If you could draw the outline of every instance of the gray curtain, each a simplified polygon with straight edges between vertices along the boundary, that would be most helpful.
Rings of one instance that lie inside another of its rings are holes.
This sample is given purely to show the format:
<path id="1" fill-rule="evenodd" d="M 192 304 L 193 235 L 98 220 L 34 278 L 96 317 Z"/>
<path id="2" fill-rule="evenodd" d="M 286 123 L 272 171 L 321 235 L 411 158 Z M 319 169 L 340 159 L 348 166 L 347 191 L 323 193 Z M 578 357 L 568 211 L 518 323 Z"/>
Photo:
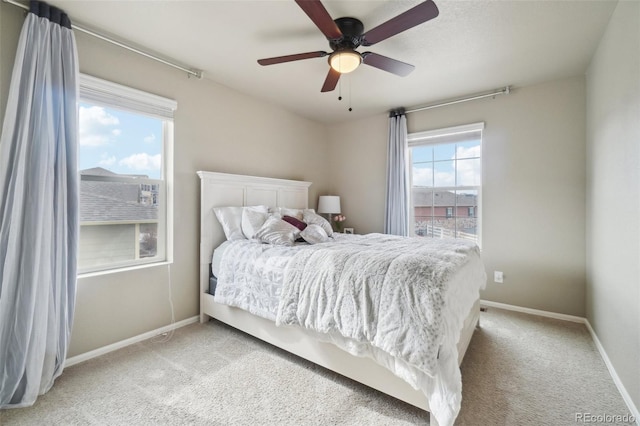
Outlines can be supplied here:
<path id="1" fill-rule="evenodd" d="M 33 405 L 38 395 L 48 391 L 62 371 L 67 352 L 75 303 L 78 230 L 77 120 L 78 66 L 75 40 L 68 17 L 59 10 L 41 2 L 32 1 L 20 35 L 0 142 L 0 408 L 12 408 Z"/>
<path id="2" fill-rule="evenodd" d="M 385 224 L 384 233 L 404 236 L 409 236 L 409 179 L 408 148 L 406 116 L 403 109 L 390 112 L 386 183 Z"/>

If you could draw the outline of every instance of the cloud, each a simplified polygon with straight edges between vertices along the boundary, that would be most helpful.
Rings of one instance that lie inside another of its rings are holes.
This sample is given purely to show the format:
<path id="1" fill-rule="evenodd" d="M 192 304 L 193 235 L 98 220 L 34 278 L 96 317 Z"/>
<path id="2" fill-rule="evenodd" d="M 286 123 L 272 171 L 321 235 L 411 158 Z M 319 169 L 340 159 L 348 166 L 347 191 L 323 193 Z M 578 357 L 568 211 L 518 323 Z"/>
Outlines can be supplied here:
<path id="1" fill-rule="evenodd" d="M 457 147 L 456 156 L 458 159 L 465 158 L 479 158 L 481 153 L 480 145 L 474 145 L 476 146 L 467 147 L 459 146 Z"/>
<path id="2" fill-rule="evenodd" d="M 457 146 L 456 155 L 450 158 L 453 160 L 458 157 L 457 166 L 457 183 L 456 180 L 456 174 L 453 166 L 454 162 L 450 162 L 451 166 L 451 170 L 445 170 L 441 169 L 449 162 L 443 163 L 440 167 L 435 170 L 435 177 L 433 168 L 425 167 L 413 167 L 413 186 L 426 186 L 430 187 L 434 185 L 434 176 L 437 187 L 448 187 L 459 186 L 474 186 L 479 184 L 481 180 L 480 159 L 481 149 L 479 145 L 477 146 L 467 147 Z"/>
<path id="3" fill-rule="evenodd" d="M 433 168 L 422 168 L 413 167 L 413 186 L 433 186 Z"/>
<path id="4" fill-rule="evenodd" d="M 89 107 L 79 107 L 79 141 L 81 146 L 99 146 L 108 144 L 114 137 L 120 135 L 120 129 L 114 128 L 120 124 L 118 118 L 108 113 L 103 107 L 95 106 Z"/>
<path id="5" fill-rule="evenodd" d="M 434 177 L 435 179 L 435 184 L 440 187 L 447 186 L 455 186 L 455 175 L 453 171 L 435 170 L 435 177 L 433 168 L 415 167 L 413 169 L 413 186 L 421 186 L 430 187 L 434 186 Z"/>
<path id="6" fill-rule="evenodd" d="M 470 160 L 458 160 L 458 186 L 474 186 L 480 184 L 481 180 L 480 160 L 476 159 Z"/>
<path id="7" fill-rule="evenodd" d="M 436 170 L 435 177 L 435 184 L 440 187 L 446 187 L 455 186 L 455 175 L 454 171 L 440 171 Z"/>
<path id="8" fill-rule="evenodd" d="M 155 134 L 151 134 L 143 139 L 145 143 L 153 143 L 156 139 Z"/>
<path id="9" fill-rule="evenodd" d="M 458 186 L 471 186 L 478 185 L 481 181 L 481 171 L 479 158 L 481 153 L 480 145 L 476 145 L 468 148 L 462 147 L 457 147 L 457 157 L 462 160 L 457 161 L 458 175 Z"/>
<path id="10" fill-rule="evenodd" d="M 98 165 L 108 167 L 113 166 L 116 162 L 116 157 L 114 156 L 109 156 L 106 152 L 101 155 L 101 159 L 98 163 Z"/>
<path id="11" fill-rule="evenodd" d="M 153 171 L 161 169 L 161 154 L 151 155 L 144 153 L 138 153 L 122 159 L 117 163 L 120 165 L 125 166 L 132 170 L 143 171 Z"/>

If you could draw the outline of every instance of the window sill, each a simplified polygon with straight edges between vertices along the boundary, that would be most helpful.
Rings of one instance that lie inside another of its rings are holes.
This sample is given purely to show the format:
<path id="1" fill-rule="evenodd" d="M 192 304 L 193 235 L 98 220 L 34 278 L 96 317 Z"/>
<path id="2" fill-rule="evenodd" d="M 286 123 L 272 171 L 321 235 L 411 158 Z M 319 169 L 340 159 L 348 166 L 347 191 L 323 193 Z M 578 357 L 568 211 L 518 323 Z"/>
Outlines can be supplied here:
<path id="1" fill-rule="evenodd" d="M 155 267 L 161 267 L 170 265 L 174 262 L 170 261 L 161 261 L 163 262 L 150 263 L 139 265 L 124 267 L 92 272 L 86 272 L 77 274 L 77 278 L 80 279 L 89 278 L 93 277 L 126 272 Z"/>

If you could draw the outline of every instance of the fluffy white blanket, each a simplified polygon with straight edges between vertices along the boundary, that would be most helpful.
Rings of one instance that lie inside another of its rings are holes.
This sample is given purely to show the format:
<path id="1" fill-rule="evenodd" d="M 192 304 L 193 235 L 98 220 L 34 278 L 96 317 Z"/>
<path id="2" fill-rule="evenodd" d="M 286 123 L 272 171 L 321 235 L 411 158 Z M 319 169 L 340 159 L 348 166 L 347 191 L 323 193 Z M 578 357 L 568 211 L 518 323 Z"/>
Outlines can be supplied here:
<path id="1" fill-rule="evenodd" d="M 369 356 L 392 371 L 428 397 L 431 411 L 441 425 L 453 424 L 460 407 L 461 386 L 456 347 L 463 321 L 485 282 L 484 270 L 477 245 L 460 240 L 441 240 L 401 237 L 379 234 L 338 238 L 334 243 L 288 248 L 274 247 L 275 256 L 267 256 L 267 245 L 246 243 L 232 246 L 225 252 L 216 292 L 216 301 L 249 310 L 253 313 L 275 320 L 277 325 L 292 325 L 301 326 L 319 333 L 345 350 L 357 356 Z M 466 266 L 463 279 L 457 278 L 453 287 L 450 280 Z M 266 289 L 268 297 L 258 297 L 258 293 Z M 234 280 L 242 282 L 240 286 L 228 284 Z M 277 315 L 272 314 L 275 303 Z"/>
<path id="2" fill-rule="evenodd" d="M 401 358 L 434 377 L 438 351 L 443 339 L 443 322 L 444 294 L 447 289 L 447 278 L 468 259 L 469 251 L 475 250 L 477 246 L 455 240 L 428 240 L 417 238 L 408 238 L 379 234 L 371 234 L 325 247 L 320 250 L 304 250 L 291 259 L 286 270 L 276 324 L 298 325 L 323 333 L 338 332 L 343 336 L 359 342 L 367 342 L 395 357 Z"/>

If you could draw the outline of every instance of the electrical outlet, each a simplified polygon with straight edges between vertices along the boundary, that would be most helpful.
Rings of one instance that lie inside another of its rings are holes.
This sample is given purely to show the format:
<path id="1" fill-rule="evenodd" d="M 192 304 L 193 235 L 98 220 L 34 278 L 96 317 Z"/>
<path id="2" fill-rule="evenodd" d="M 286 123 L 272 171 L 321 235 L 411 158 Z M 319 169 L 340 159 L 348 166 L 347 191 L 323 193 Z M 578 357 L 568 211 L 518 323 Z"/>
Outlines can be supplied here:
<path id="1" fill-rule="evenodd" d="M 503 272 L 501 271 L 494 271 L 494 282 L 499 283 L 503 283 Z"/>

